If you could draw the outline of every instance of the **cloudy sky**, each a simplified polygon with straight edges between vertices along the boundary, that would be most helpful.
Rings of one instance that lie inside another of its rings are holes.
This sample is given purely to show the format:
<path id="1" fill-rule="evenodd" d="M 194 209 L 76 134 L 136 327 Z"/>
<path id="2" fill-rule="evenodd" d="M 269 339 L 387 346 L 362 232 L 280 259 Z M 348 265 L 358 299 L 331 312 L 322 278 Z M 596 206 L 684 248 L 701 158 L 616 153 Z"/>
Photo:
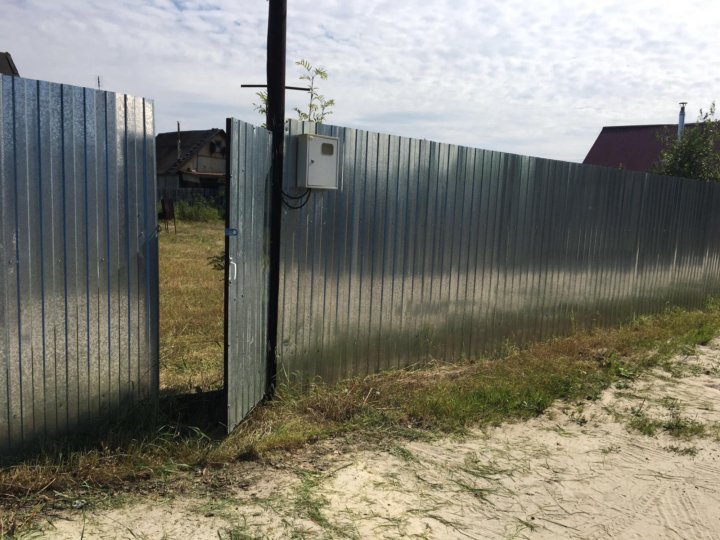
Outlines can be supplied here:
<path id="1" fill-rule="evenodd" d="M 337 102 L 329 123 L 511 152 L 581 162 L 603 125 L 669 123 L 677 121 L 677 101 L 689 101 L 690 120 L 720 95 L 720 2 L 687 0 L 579 1 L 555 0 L 416 0 L 288 0 L 288 84 L 297 84 L 295 60 L 302 58 L 327 69 L 330 76 L 319 89 Z M 155 99 L 157 132 L 173 130 L 178 119 L 184 129 L 222 128 L 228 115 L 258 124 L 263 120 L 253 110 L 254 90 L 241 89 L 240 84 L 265 81 L 265 53 L 268 3 L 264 0 L 101 0 L 0 0 L 0 50 L 10 51 L 23 77 L 94 87 L 100 74 L 103 88 Z M 288 111 L 305 101 L 304 94 L 288 92 Z"/>

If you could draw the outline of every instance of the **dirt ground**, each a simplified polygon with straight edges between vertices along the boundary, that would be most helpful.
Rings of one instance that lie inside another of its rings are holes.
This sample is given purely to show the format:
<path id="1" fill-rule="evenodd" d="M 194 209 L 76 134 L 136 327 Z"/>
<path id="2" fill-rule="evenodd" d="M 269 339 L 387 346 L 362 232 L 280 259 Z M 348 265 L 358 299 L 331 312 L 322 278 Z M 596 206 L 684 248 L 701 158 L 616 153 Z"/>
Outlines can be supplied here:
<path id="1" fill-rule="evenodd" d="M 720 340 L 690 356 L 675 358 L 670 369 L 657 370 L 607 389 L 600 400 L 577 403 L 560 402 L 535 420 L 474 432 L 467 437 L 406 442 L 389 442 L 381 447 L 344 440 L 327 441 L 263 462 L 237 464 L 218 471 L 196 471 L 189 489 L 154 492 L 109 503 L 102 509 L 81 509 L 53 520 L 44 527 L 46 537 L 69 538 L 348 538 L 720 538 Z"/>

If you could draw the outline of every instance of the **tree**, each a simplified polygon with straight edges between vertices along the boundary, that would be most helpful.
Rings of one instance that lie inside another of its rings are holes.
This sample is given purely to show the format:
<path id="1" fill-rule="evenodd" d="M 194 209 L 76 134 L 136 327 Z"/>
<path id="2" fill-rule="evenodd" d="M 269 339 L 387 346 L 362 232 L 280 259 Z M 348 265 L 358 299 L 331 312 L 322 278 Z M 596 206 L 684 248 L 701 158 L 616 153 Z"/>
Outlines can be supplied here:
<path id="1" fill-rule="evenodd" d="M 700 110 L 696 124 L 685 128 L 680 138 L 668 130 L 659 135 L 663 147 L 659 161 L 655 166 L 653 172 L 666 175 L 720 182 L 720 119 L 715 119 L 715 103 L 713 102 L 707 111 Z"/>
<path id="2" fill-rule="evenodd" d="M 324 68 L 314 67 L 306 60 L 302 59 L 294 63 L 302 68 L 299 79 L 308 82 L 309 101 L 306 112 L 295 106 L 294 110 L 298 115 L 298 120 L 322 123 L 326 117 L 332 113 L 331 109 L 335 104 L 334 98 L 329 99 L 319 93 L 317 83 L 318 80 L 327 80 L 328 76 L 327 72 Z M 261 91 L 256 93 L 261 103 L 253 103 L 253 108 L 265 117 L 267 113 L 267 91 Z M 266 127 L 264 123 L 262 127 Z"/>
<path id="3" fill-rule="evenodd" d="M 308 61 L 301 59 L 295 63 L 304 70 L 299 77 L 300 79 L 308 82 L 309 100 L 307 112 L 303 111 L 297 107 L 293 109 L 298 113 L 298 119 L 302 121 L 309 121 L 318 123 L 322 123 L 327 115 L 333 114 L 329 109 L 335 105 L 334 99 L 328 99 L 319 93 L 316 83 L 316 79 L 327 80 L 328 75 L 325 69 L 318 67 L 313 67 Z"/>

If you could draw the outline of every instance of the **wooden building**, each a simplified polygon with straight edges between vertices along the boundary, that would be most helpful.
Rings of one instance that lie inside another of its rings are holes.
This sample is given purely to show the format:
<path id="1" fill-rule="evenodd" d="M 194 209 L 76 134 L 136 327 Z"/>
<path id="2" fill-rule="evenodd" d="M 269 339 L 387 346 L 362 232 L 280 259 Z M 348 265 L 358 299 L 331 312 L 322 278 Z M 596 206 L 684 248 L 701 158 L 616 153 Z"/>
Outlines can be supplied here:
<path id="1" fill-rule="evenodd" d="M 214 128 L 206 130 L 170 132 L 158 134 L 156 138 L 156 151 L 158 190 L 161 196 L 170 192 L 177 192 L 177 196 L 167 195 L 176 200 L 183 199 L 182 191 L 207 191 L 209 195 L 222 196 L 225 183 L 226 151 L 227 139 L 224 130 Z"/>

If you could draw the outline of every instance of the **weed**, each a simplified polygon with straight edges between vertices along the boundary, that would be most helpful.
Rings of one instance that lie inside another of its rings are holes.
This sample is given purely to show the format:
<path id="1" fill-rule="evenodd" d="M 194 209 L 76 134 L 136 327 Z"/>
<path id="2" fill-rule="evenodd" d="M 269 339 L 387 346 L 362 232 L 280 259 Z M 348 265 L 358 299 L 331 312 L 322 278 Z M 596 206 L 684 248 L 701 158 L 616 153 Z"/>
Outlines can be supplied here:
<path id="1" fill-rule="evenodd" d="M 673 378 L 682 378 L 690 374 L 694 374 L 694 366 L 688 364 L 683 361 L 679 361 L 675 359 L 668 359 L 660 362 L 660 367 Z"/>
<path id="2" fill-rule="evenodd" d="M 677 413 L 672 413 L 670 419 L 663 422 L 660 427 L 673 437 L 687 439 L 697 436 L 702 436 L 705 432 L 705 425 L 696 420 L 683 417 Z"/>
<path id="3" fill-rule="evenodd" d="M 489 496 L 498 494 L 499 490 L 497 487 L 479 487 L 473 486 L 467 483 L 462 481 L 456 480 L 455 483 L 461 488 L 469 492 L 477 498 L 485 502 L 489 502 L 488 499 Z"/>
<path id="4" fill-rule="evenodd" d="M 225 266 L 225 252 L 223 249 L 221 252 L 211 255 L 207 257 L 207 261 L 213 270 L 220 271 L 224 270 Z"/>
<path id="5" fill-rule="evenodd" d="M 661 405 L 668 409 L 671 414 L 675 414 L 679 413 L 682 408 L 682 405 L 679 399 L 668 396 L 664 396 L 660 401 Z"/>
<path id="6" fill-rule="evenodd" d="M 629 427 L 647 436 L 654 436 L 656 433 L 660 423 L 648 417 L 643 408 L 645 401 L 638 407 L 631 407 L 630 411 L 631 417 L 629 423 Z"/>
<path id="7" fill-rule="evenodd" d="M 675 445 L 671 445 L 667 447 L 666 446 L 666 450 L 673 452 L 679 455 L 686 456 L 696 456 L 698 452 L 697 447 L 693 446 L 686 447 L 682 447 Z"/>
<path id="8" fill-rule="evenodd" d="M 706 432 L 707 436 L 711 438 L 716 442 L 720 442 L 720 421 L 715 423 L 709 424 L 706 428 Z"/>
<path id="9" fill-rule="evenodd" d="M 253 540 L 257 537 L 249 533 L 245 522 L 244 524 L 245 519 L 243 515 L 243 524 L 237 524 L 227 528 L 224 528 L 218 531 L 218 536 L 219 540 Z"/>
<path id="10" fill-rule="evenodd" d="M 407 462 L 419 462 L 418 458 L 410 451 L 405 447 L 398 444 L 395 444 L 390 447 L 389 453 Z"/>
<path id="11" fill-rule="evenodd" d="M 324 529 L 338 536 L 351 537 L 355 535 L 344 528 L 331 523 L 327 519 L 323 513 L 323 508 L 328 505 L 329 501 L 325 496 L 318 493 L 323 477 L 320 473 L 302 470 L 298 470 L 297 473 L 300 479 L 300 483 L 296 490 L 294 498 L 294 507 L 296 512 L 301 516 L 305 517 Z"/>
<path id="12" fill-rule="evenodd" d="M 317 489 L 322 480 L 322 476 L 318 473 L 306 471 L 296 471 L 301 481 L 296 493 L 294 502 L 295 510 L 302 515 L 324 528 L 329 526 L 327 519 L 322 515 L 322 510 L 328 503 L 328 499 L 322 495 L 317 493 Z"/>
<path id="13" fill-rule="evenodd" d="M 233 516 L 234 512 L 233 512 L 239 504 L 239 500 L 232 498 L 211 498 L 193 508 L 194 511 L 207 517 L 217 516 L 222 518 L 229 519 Z"/>
<path id="14" fill-rule="evenodd" d="M 458 469 L 474 477 L 489 480 L 497 480 L 498 477 L 503 476 L 512 476 L 514 471 L 512 469 L 502 468 L 492 461 L 483 461 L 475 454 L 471 454 L 466 457 L 464 461 L 464 465 Z"/>
<path id="15" fill-rule="evenodd" d="M 222 219 L 222 211 L 208 200 L 203 198 L 199 198 L 190 202 L 182 201 L 175 202 L 175 213 L 178 220 L 194 222 L 210 222 Z"/>

